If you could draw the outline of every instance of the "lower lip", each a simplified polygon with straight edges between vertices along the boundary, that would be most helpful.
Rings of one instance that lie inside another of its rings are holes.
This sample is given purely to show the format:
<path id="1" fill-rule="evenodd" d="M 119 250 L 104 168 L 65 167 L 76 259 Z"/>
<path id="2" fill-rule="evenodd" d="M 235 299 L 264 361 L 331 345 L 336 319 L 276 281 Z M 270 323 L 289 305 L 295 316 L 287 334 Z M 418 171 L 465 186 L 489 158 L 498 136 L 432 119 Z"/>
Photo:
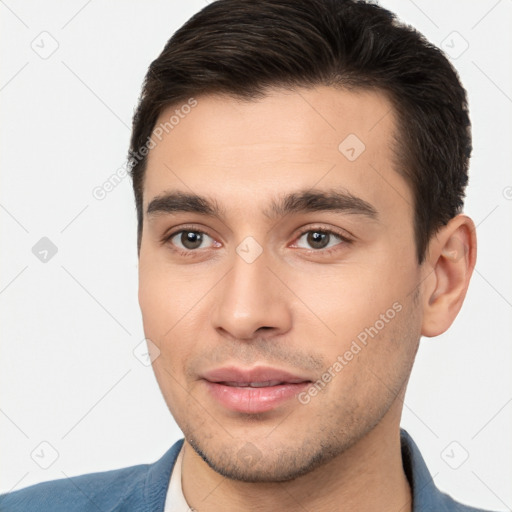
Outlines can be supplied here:
<path id="1" fill-rule="evenodd" d="M 275 386 L 263 387 L 235 387 L 209 381 L 205 381 L 209 391 L 215 399 L 227 408 L 238 412 L 255 414 L 269 411 L 275 408 L 284 402 L 294 397 L 310 384 L 307 382 L 292 384 L 284 384 Z"/>

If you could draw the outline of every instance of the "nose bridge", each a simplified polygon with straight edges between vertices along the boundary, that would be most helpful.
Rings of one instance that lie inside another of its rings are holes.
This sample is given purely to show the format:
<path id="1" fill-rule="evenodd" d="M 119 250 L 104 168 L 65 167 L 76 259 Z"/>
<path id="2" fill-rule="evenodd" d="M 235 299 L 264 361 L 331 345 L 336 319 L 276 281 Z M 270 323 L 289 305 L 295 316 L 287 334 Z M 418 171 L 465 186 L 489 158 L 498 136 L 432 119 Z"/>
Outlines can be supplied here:
<path id="1" fill-rule="evenodd" d="M 263 327 L 283 332 L 290 328 L 291 314 L 288 305 L 285 291 L 269 268 L 272 260 L 271 256 L 253 237 L 247 237 L 237 246 L 233 256 L 233 261 L 231 270 L 223 281 L 214 311 L 212 320 L 215 328 L 228 332 L 233 336 L 239 339 L 248 339 L 254 336 L 257 330 Z"/>

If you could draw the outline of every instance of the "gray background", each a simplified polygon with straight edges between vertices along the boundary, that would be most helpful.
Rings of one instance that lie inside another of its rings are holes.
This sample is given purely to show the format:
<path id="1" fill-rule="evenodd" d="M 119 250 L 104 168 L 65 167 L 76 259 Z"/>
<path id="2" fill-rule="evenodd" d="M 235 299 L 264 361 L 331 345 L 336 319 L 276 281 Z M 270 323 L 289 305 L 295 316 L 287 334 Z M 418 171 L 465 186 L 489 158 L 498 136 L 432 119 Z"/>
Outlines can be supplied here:
<path id="1" fill-rule="evenodd" d="M 2 115 L 0 221 L 2 237 L 0 291 L 2 345 L 0 376 L 2 391 L 0 410 L 1 447 L 0 491 L 15 490 L 40 481 L 154 461 L 181 435 L 162 399 L 150 366 L 145 366 L 142 323 L 137 301 L 136 216 L 130 181 L 127 176 L 100 201 L 93 193 L 116 173 L 122 175 L 133 112 L 146 69 L 175 30 L 206 3 L 202 1 L 173 2 L 81 1 L 32 3 L 10 0 L 0 1 L 0 31 L 2 42 L 0 97 Z M 465 503 L 497 510 L 512 509 L 512 385 L 512 271 L 512 228 L 511 125 L 512 101 L 511 30 L 512 0 L 458 1 L 388 0 L 381 2 L 449 53 L 468 91 L 473 124 L 474 146 L 466 210 L 478 226 L 479 255 L 476 270 L 463 309 L 451 329 L 444 336 L 422 340 L 406 398 L 402 424 L 418 443 L 437 485 Z"/>

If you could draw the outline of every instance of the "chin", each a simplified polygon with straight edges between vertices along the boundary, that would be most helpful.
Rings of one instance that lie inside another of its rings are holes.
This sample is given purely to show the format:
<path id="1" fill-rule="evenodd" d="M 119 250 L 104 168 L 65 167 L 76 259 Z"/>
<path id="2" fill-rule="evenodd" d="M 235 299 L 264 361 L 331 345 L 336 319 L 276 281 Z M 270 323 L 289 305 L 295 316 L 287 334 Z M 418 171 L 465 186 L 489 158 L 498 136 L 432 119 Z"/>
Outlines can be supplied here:
<path id="1" fill-rule="evenodd" d="M 239 450 L 234 446 L 229 449 L 220 448 L 213 454 L 211 449 L 204 449 L 198 445 L 195 439 L 186 438 L 188 442 L 200 457 L 207 463 L 209 467 L 222 476 L 232 480 L 250 483 L 273 483 L 291 481 L 309 473 L 320 466 L 328 462 L 338 455 L 338 451 L 327 450 L 319 444 L 316 451 L 312 451 L 311 443 L 304 443 L 309 446 L 309 450 L 282 447 L 281 451 L 273 448 L 270 455 L 263 453 L 251 443 L 245 443 Z"/>

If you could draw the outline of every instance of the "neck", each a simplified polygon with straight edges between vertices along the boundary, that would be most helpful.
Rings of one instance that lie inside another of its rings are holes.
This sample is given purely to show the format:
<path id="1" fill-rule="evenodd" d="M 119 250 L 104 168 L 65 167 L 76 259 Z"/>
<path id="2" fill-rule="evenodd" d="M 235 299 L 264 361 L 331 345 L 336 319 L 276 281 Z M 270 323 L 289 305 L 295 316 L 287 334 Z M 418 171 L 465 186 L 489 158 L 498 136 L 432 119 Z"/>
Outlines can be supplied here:
<path id="1" fill-rule="evenodd" d="M 392 415 L 395 421 L 386 421 L 390 415 L 350 448 L 326 464 L 292 481 L 275 483 L 250 483 L 230 480 L 213 471 L 185 440 L 182 470 L 182 485 L 185 498 L 190 507 L 198 512 L 227 512 L 243 510 L 251 511 L 278 510 L 284 512 L 300 509 L 320 512 L 336 510 L 341 512 L 356 510 L 361 512 L 378 510 L 382 512 L 412 512 L 412 497 L 410 487 L 402 465 L 399 423 L 400 414 Z"/>

